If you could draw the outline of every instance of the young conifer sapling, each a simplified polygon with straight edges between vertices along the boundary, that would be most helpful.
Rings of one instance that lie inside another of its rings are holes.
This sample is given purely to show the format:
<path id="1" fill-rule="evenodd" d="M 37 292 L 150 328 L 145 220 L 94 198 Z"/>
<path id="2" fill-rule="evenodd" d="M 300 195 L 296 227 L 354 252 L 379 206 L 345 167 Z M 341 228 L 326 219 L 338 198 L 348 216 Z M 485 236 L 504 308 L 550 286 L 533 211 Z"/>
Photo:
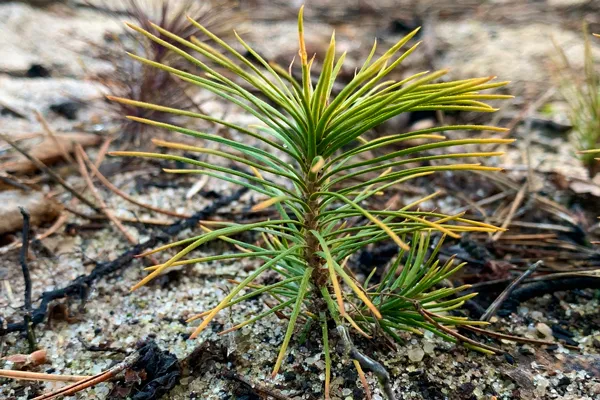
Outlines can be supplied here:
<path id="1" fill-rule="evenodd" d="M 457 215 L 420 211 L 419 204 L 434 197 L 435 193 L 398 209 L 380 209 L 370 206 L 374 197 L 403 182 L 442 171 L 496 171 L 473 160 L 502 154 L 498 152 L 464 151 L 465 147 L 509 143 L 513 140 L 477 137 L 450 139 L 443 134 L 452 131 L 478 132 L 483 131 L 502 132 L 503 128 L 481 125 L 440 126 L 368 140 L 362 136 L 373 128 L 402 113 L 427 110 L 494 112 L 486 101 L 510 97 L 483 92 L 506 84 L 486 77 L 436 83 L 448 71 L 422 72 L 396 82 L 387 76 L 418 47 L 417 43 L 405 49 L 418 30 L 410 33 L 377 58 L 377 43 L 355 75 L 337 94 L 332 91 L 346 54 L 338 55 L 333 34 L 316 81 L 311 71 L 313 61 L 306 52 L 302 8 L 298 16 L 300 79 L 295 78 L 292 71 L 266 61 L 236 33 L 239 45 L 245 49 L 245 56 L 193 20 L 189 20 L 219 49 L 193 37 L 189 41 L 153 24 L 150 30 L 131 25 L 131 28 L 205 72 L 198 75 L 134 55 L 139 62 L 166 71 L 229 102 L 256 118 L 260 125 L 244 126 L 208 115 L 122 98 L 110 98 L 122 104 L 216 123 L 240 136 L 240 140 L 138 117 L 129 117 L 134 121 L 201 139 L 199 146 L 167 141 L 154 141 L 160 147 L 220 157 L 227 162 L 221 165 L 169 153 L 117 152 L 112 154 L 170 160 L 188 164 L 190 168 L 166 170 L 172 173 L 206 175 L 248 188 L 266 199 L 253 207 L 254 211 L 273 207 L 279 217 L 251 223 L 224 222 L 204 227 L 201 234 L 154 249 L 143 255 L 184 247 L 165 263 L 148 268 L 151 273 L 132 288 L 136 290 L 172 267 L 214 261 L 253 258 L 262 262 L 213 307 L 189 319 L 201 321 L 191 336 L 198 337 L 223 310 L 261 294 L 272 297 L 273 307 L 224 331 L 231 332 L 279 312 L 290 320 L 271 374 L 277 376 L 295 331 L 306 333 L 312 325 L 320 326 L 326 370 L 325 394 L 328 399 L 331 374 L 331 337 L 340 340 L 357 366 L 373 371 L 380 379 L 387 397 L 393 398 L 389 377 L 382 365 L 361 353 L 352 343 L 353 334 L 370 338 L 383 334 L 401 342 L 400 330 L 420 334 L 424 330 L 487 353 L 494 349 L 460 336 L 454 327 L 483 324 L 446 313 L 461 306 L 468 297 L 459 295 L 463 289 L 438 285 L 462 266 L 436 260 L 442 242 L 432 243 L 431 231 L 455 238 L 466 231 L 493 232 L 498 228 Z M 400 253 L 375 284 L 357 282 L 346 261 L 367 245 L 389 240 L 397 244 Z M 231 253 L 195 258 L 191 254 L 196 248 L 212 240 L 223 240 L 237 249 Z M 275 283 L 259 284 L 261 275 L 272 271 L 281 278 Z M 251 231 L 261 236 L 258 242 L 243 241 L 235 235 Z M 206 141 L 220 144 L 219 150 L 202 146 Z M 404 147 L 381 153 L 394 143 Z M 379 150 L 379 156 L 369 156 L 372 150 Z M 329 331 L 332 322 L 337 335 Z"/>
<path id="2" fill-rule="evenodd" d="M 558 61 L 556 65 L 558 69 L 557 77 L 559 90 L 567 103 L 569 117 L 576 146 L 584 165 L 587 169 L 591 178 L 600 172 L 600 168 L 594 157 L 595 150 L 600 144 L 600 75 L 596 69 L 588 27 L 585 23 L 583 27 L 584 41 L 584 63 L 583 74 L 573 68 L 565 52 L 555 43 Z"/>

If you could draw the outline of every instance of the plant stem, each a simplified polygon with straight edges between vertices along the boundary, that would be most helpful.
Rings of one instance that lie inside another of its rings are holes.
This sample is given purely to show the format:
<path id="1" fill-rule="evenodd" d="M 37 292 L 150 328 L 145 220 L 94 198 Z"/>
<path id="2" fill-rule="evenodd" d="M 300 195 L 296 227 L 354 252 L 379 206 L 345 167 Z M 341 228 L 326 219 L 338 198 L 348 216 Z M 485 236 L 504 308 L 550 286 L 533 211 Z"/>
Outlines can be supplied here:
<path id="1" fill-rule="evenodd" d="M 330 315 L 336 324 L 338 332 L 344 346 L 345 352 L 354 360 L 358 361 L 358 362 L 362 368 L 369 370 L 376 375 L 385 395 L 388 400 L 395 400 L 395 398 L 391 385 L 390 375 L 383 365 L 360 352 L 354 345 L 347 329 L 342 323 L 339 314 L 335 308 L 335 304 L 329 293 L 325 287 L 321 288 L 321 293 L 328 306 Z"/>
<path id="2" fill-rule="evenodd" d="M 318 231 L 318 218 L 319 205 L 315 195 L 319 190 L 314 174 L 310 173 L 310 167 L 304 177 L 306 183 L 307 189 L 304 200 L 308 206 L 308 211 L 305 215 L 305 224 L 306 226 L 304 236 L 306 245 L 305 254 L 305 260 L 307 261 L 308 267 L 313 269 L 313 274 L 311 278 L 312 282 L 318 287 L 322 287 L 327 284 L 327 275 L 322 273 L 320 257 L 316 254 L 319 249 L 319 243 L 317 239 L 311 232 L 313 230 Z"/>
<path id="3" fill-rule="evenodd" d="M 356 349 L 345 326 L 343 324 L 338 311 L 330 294 L 328 285 L 329 277 L 326 269 L 321 268 L 322 260 L 317 254 L 319 250 L 319 241 L 311 231 L 312 230 L 319 232 L 318 221 L 319 205 L 317 197 L 320 190 L 318 183 L 318 176 L 308 168 L 304 177 L 307 189 L 305 200 L 309 207 L 309 211 L 305 214 L 305 233 L 304 235 L 306 244 L 305 257 L 309 268 L 313 269 L 311 280 L 319 289 L 322 297 L 327 305 L 330 315 L 336 324 L 339 335 L 343 342 L 346 353 L 360 364 L 362 368 L 372 371 L 377 377 L 383 389 L 384 394 L 388 400 L 395 400 L 394 396 L 390 383 L 390 376 L 386 369 L 378 362 L 363 354 Z"/>

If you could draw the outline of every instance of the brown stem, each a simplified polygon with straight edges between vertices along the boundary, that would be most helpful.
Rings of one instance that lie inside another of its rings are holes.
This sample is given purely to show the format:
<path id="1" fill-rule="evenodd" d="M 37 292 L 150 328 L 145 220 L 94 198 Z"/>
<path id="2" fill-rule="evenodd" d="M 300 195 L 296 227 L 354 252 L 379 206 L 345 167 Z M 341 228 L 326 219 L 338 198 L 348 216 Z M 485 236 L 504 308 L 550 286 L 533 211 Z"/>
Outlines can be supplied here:
<path id="1" fill-rule="evenodd" d="M 7 370 L 0 370 L 0 377 L 7 378 L 22 380 L 45 381 L 68 382 L 78 382 L 90 378 L 90 376 L 62 375 L 49 374 L 43 373 L 39 373 L 27 371 Z"/>
<path id="2" fill-rule="evenodd" d="M 423 308 L 419 302 L 415 300 L 408 299 L 414 306 L 417 311 L 425 320 L 429 322 L 433 325 L 438 329 L 449 335 L 454 337 L 458 343 L 467 343 L 472 346 L 479 347 L 486 350 L 490 351 L 494 353 L 503 353 L 505 352 L 501 349 L 478 342 L 467 337 L 435 321 L 433 317 L 437 316 L 437 315 Z"/>
<path id="3" fill-rule="evenodd" d="M 305 243 L 306 241 L 305 258 L 309 268 L 313 268 L 312 280 L 314 284 L 320 287 L 327 284 L 327 280 L 328 276 L 322 272 L 320 257 L 316 254 L 319 249 L 319 243 L 316 237 L 311 232 L 312 229 L 318 231 L 317 210 L 318 212 L 318 201 L 313 198 L 314 194 L 320 190 L 308 172 L 305 176 L 305 180 L 307 181 L 307 190 L 305 200 L 309 209 L 305 216 L 305 223 L 306 227 L 305 232 Z"/>
<path id="4" fill-rule="evenodd" d="M 481 316 L 480 321 L 489 321 L 496 312 L 504 302 L 522 281 L 528 277 L 536 270 L 538 266 L 543 265 L 543 261 L 540 260 L 530 266 L 526 271 L 517 278 L 507 287 L 504 290 L 492 304 L 488 308 L 485 313 Z"/>
<path id="5" fill-rule="evenodd" d="M 329 291 L 326 287 L 329 277 L 326 269 L 321 268 L 322 261 L 316 253 L 319 249 L 319 243 L 315 236 L 309 231 L 314 230 L 318 232 L 318 226 L 317 213 L 319 206 L 318 201 L 312 197 L 321 190 L 316 185 L 309 172 L 306 176 L 308 190 L 305 200 L 309 207 L 309 211 L 306 216 L 305 220 L 306 228 L 305 238 L 307 246 L 305 256 L 309 267 L 313 268 L 313 273 L 312 278 L 313 282 L 321 291 L 322 295 L 326 296 Z M 357 362 L 359 366 L 372 372 L 378 379 L 388 400 L 396 400 L 391 385 L 390 375 L 383 365 L 359 351 L 354 345 L 345 326 L 343 326 L 338 316 L 334 312 L 330 314 L 334 319 L 345 349 L 352 359 Z"/>
<path id="6" fill-rule="evenodd" d="M 100 383 L 107 381 L 111 379 L 124 370 L 131 368 L 132 365 L 135 364 L 140 357 L 140 352 L 136 351 L 133 355 L 128 356 L 122 361 L 106 371 L 105 371 L 93 376 L 85 377 L 85 379 L 80 380 L 75 383 L 64 387 L 50 393 L 44 394 L 35 398 L 34 400 L 51 400 L 66 396 L 70 396 L 87 388 L 92 387 Z"/>

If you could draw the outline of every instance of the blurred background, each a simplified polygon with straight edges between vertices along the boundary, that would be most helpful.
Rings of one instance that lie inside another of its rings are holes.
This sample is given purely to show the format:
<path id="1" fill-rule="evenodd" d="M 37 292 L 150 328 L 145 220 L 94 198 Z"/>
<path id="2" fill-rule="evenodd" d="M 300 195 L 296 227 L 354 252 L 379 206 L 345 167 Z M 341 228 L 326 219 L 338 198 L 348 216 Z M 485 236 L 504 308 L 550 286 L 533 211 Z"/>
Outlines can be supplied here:
<path id="1" fill-rule="evenodd" d="M 297 53 L 296 15 L 301 1 L 236 1 L 144 0 L 55 0 L 5 1 L 0 2 L 0 105 L 3 129 L 7 131 L 31 131 L 40 127 L 30 111 L 34 109 L 45 115 L 60 130 L 70 129 L 79 122 L 81 129 L 99 131 L 110 128 L 104 124 L 109 116 L 116 120 L 123 109 L 107 115 L 105 102 L 99 92 L 141 98 L 160 95 L 159 83 L 146 81 L 153 79 L 124 57 L 124 50 L 137 51 L 143 46 L 121 22 L 125 20 L 140 24 L 150 20 L 189 36 L 196 33 L 184 19 L 189 14 L 219 34 L 228 35 L 234 27 L 265 59 L 287 67 Z M 498 123 L 518 125 L 523 113 L 536 113 L 534 127 L 545 124 L 555 130 L 559 139 L 568 139 L 568 108 L 558 92 L 561 84 L 556 72 L 562 66 L 559 51 L 563 50 L 570 66 L 577 74 L 583 71 L 585 37 L 582 24 L 587 23 L 590 32 L 600 32 L 600 2 L 589 0 L 458 0 L 414 1 L 362 0 L 340 1 L 308 0 L 305 13 L 308 53 L 316 55 L 316 65 L 325 52 L 332 29 L 337 33 L 338 51 L 349 52 L 340 79 L 349 79 L 368 54 L 376 37 L 380 49 L 384 49 L 418 26 L 421 30 L 415 39 L 423 42 L 419 49 L 399 67 L 397 74 L 406 76 L 419 71 L 451 68 L 447 79 L 494 75 L 512 82 L 504 91 L 515 96 L 514 101 L 503 102 L 500 114 L 486 116 Z M 567 158 L 570 149 L 550 144 L 551 152 L 545 155 L 543 169 L 566 163 L 561 157 L 555 160 L 554 153 L 561 152 Z M 175 104 L 198 101 L 203 96 L 190 90 L 191 99 L 168 99 Z M 410 121 L 399 121 L 390 129 L 397 129 L 428 116 L 416 116 Z M 590 44 L 596 60 L 600 54 L 600 45 L 597 40 Z M 557 138 L 552 136 L 539 139 L 546 144 Z M 171 86 L 163 97 L 175 97 Z M 574 170 L 578 177 L 585 172 Z M 569 158 L 569 164 L 579 164 Z"/>

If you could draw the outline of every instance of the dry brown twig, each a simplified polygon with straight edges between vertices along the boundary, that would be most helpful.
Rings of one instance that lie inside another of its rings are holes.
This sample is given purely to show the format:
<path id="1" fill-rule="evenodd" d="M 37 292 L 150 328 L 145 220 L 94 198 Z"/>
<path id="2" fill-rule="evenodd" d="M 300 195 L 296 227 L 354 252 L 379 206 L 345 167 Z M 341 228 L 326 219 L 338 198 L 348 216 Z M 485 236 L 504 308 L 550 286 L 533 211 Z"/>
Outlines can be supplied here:
<path id="1" fill-rule="evenodd" d="M 62 142 L 58 140 L 54 132 L 46 120 L 40 112 L 36 110 L 35 113 L 36 118 L 41 125 L 44 130 L 51 139 L 55 145 L 60 151 L 64 160 L 70 163 L 74 163 L 74 161 L 67 150 L 64 146 Z"/>
<path id="2" fill-rule="evenodd" d="M 2 369 L 0 372 L 0 377 L 7 378 L 17 379 L 22 380 L 43 381 L 66 382 L 79 382 L 83 380 L 91 378 L 91 376 L 67 375 L 59 375 L 43 373 L 39 373 L 28 371 L 6 370 Z"/>
<path id="3" fill-rule="evenodd" d="M 510 341 L 524 343 L 538 345 L 556 345 L 557 343 L 550 341 L 541 340 L 537 339 L 532 339 L 505 334 L 500 333 L 479 328 L 472 326 L 465 326 L 460 328 L 464 329 L 469 330 L 479 334 L 500 339 L 508 340 Z"/>
<path id="4" fill-rule="evenodd" d="M 93 164 L 96 168 L 100 168 L 100 166 L 104 160 L 109 148 L 111 143 L 112 143 L 113 139 L 112 137 L 109 137 L 104 140 L 99 149 L 98 152 L 95 162 Z"/>
<path id="5" fill-rule="evenodd" d="M 367 400 L 371 400 L 371 394 L 370 389 L 363 370 L 362 369 L 358 360 L 353 360 L 353 363 L 357 371 L 362 385 L 365 391 L 365 395 Z"/>
<path id="6" fill-rule="evenodd" d="M 498 309 L 502 304 L 510 295 L 515 288 L 525 279 L 531 275 L 537 268 L 539 266 L 544 264 L 541 260 L 531 265 L 523 274 L 522 274 L 517 278 L 508 286 L 505 289 L 498 297 L 488 308 L 485 313 L 481 316 L 480 321 L 489 321 L 491 317 L 495 314 Z"/>
<path id="7" fill-rule="evenodd" d="M 115 226 L 131 244 L 136 244 L 137 240 L 128 232 L 121 222 L 108 207 L 95 187 L 92 181 L 84 162 L 84 149 L 77 144 L 75 153 L 80 172 L 92 194 L 100 205 L 100 210 Z"/>
<path id="8" fill-rule="evenodd" d="M 514 130 L 523 120 L 527 118 L 531 118 L 536 111 L 543 105 L 554 95 L 556 91 L 556 87 L 551 87 L 537 99 L 526 107 L 509 122 L 505 127 L 509 129 L 498 136 L 505 138 L 511 137 L 514 132 Z M 492 149 L 497 149 L 500 145 L 493 145 Z M 498 114 L 497 119 L 501 118 L 503 114 Z"/>
<path id="9" fill-rule="evenodd" d="M 175 217 L 182 218 L 188 218 L 191 216 L 188 214 L 182 214 L 145 204 L 140 202 L 136 200 L 119 189 L 108 180 L 91 161 L 85 152 L 83 152 L 82 155 L 87 165 L 91 170 L 93 175 L 101 181 L 104 186 L 105 186 L 114 193 L 124 199 L 140 207 L 148 209 L 155 212 Z"/>
<path id="10" fill-rule="evenodd" d="M 409 301 L 414 305 L 416 311 L 426 320 L 435 326 L 436 328 L 453 337 L 460 343 L 466 343 L 472 346 L 479 347 L 494 353 L 504 353 L 501 349 L 478 342 L 467 337 L 443 325 L 436 321 L 433 317 L 437 315 L 428 311 L 429 310 L 424 309 L 418 301 L 407 299 Z"/>
<path id="11" fill-rule="evenodd" d="M 265 396 L 273 398 L 279 400 L 291 400 L 291 398 L 276 390 L 261 384 L 253 382 L 243 376 L 231 371 L 224 372 L 225 377 L 236 380 L 250 387 L 255 391 L 260 393 Z"/>
<path id="12" fill-rule="evenodd" d="M 501 226 L 502 229 L 497 231 L 492 237 L 492 241 L 497 241 L 502 235 L 511 222 L 515 214 L 522 203 L 525 196 L 528 185 L 526 184 L 521 187 L 517 193 L 511 206 L 506 217 L 505 217 L 503 222 Z"/>
<path id="13" fill-rule="evenodd" d="M 68 217 L 68 213 L 62 212 L 56 220 L 47 230 L 42 233 L 35 236 L 33 240 L 42 240 L 50 236 L 55 233 L 64 225 Z M 18 241 L 16 241 L 0 249 L 0 255 L 5 254 L 11 251 L 16 250 L 22 247 L 23 243 Z"/>
<path id="14" fill-rule="evenodd" d="M 93 386 L 111 379 L 123 371 L 131 367 L 138 359 L 140 354 L 139 352 L 135 352 L 116 365 L 106 371 L 105 371 L 93 376 L 87 376 L 73 384 L 64 387 L 53 392 L 36 397 L 32 400 L 51 400 L 72 395 Z"/>
<path id="15" fill-rule="evenodd" d="M 556 217 L 573 225 L 577 225 L 575 218 L 571 214 L 571 212 L 563 206 L 555 202 L 548 198 L 535 193 L 529 193 L 529 199 L 535 201 L 536 205 L 546 212 L 550 213 Z M 516 193 L 520 190 L 520 185 L 506 176 L 499 174 L 492 174 L 484 172 L 476 171 L 475 173 L 484 177 L 489 182 L 495 184 L 498 188 L 503 190 L 503 194 L 508 188 Z"/>
<path id="16" fill-rule="evenodd" d="M 73 195 L 73 196 L 92 209 L 97 212 L 101 212 L 101 209 L 92 202 L 86 198 L 73 188 L 61 177 L 45 165 L 41 160 L 30 154 L 19 145 L 4 134 L 0 134 L 0 138 L 8 143 L 12 147 L 28 159 L 39 169 L 48 175 L 53 180 Z"/>

